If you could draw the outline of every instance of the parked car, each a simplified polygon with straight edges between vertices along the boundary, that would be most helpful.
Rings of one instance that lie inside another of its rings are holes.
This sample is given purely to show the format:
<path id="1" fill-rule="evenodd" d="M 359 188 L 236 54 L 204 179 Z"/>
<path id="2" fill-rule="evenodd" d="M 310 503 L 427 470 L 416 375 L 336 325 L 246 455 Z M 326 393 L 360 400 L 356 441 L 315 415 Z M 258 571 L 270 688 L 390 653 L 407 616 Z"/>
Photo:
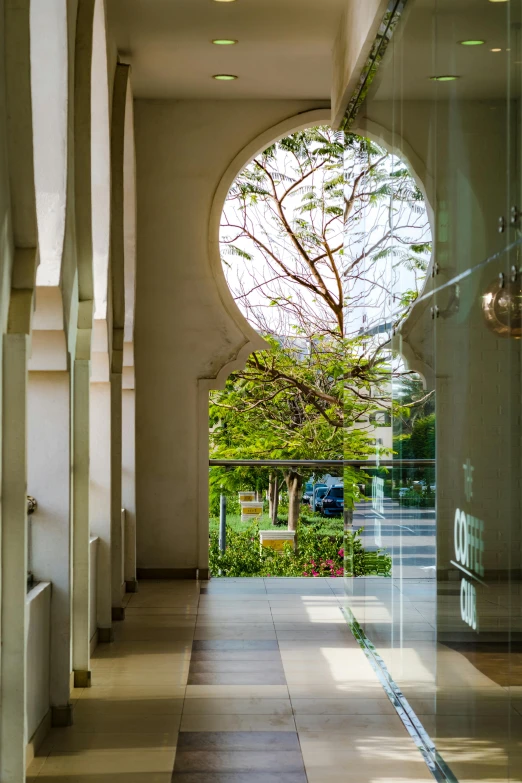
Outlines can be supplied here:
<path id="1" fill-rule="evenodd" d="M 314 491 L 312 501 L 312 511 L 321 511 L 320 505 L 322 501 L 328 490 L 327 486 L 323 484 L 318 484 L 314 486 Z"/>
<path id="2" fill-rule="evenodd" d="M 302 499 L 303 504 L 311 505 L 312 500 L 313 498 L 314 486 L 312 482 L 307 482 L 305 485 L 304 491 Z"/>
<path id="3" fill-rule="evenodd" d="M 321 503 L 321 512 L 322 516 L 339 516 L 343 514 L 344 508 L 344 485 L 334 485 L 328 489 Z"/>

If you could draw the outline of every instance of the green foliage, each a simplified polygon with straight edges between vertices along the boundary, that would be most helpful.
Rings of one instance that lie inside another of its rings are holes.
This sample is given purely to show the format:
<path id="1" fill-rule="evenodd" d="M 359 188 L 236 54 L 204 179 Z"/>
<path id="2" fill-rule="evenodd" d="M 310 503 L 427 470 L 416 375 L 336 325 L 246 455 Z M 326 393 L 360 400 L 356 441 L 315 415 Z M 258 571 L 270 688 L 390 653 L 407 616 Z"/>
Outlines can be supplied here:
<path id="1" fill-rule="evenodd" d="M 333 535 L 320 535 L 316 525 L 307 526 L 300 524 L 298 530 L 296 552 L 291 545 L 286 544 L 283 551 L 279 553 L 267 548 L 261 548 L 259 540 L 259 525 L 253 525 L 245 530 L 235 530 L 227 525 L 227 546 L 225 552 L 220 552 L 218 533 L 211 530 L 210 539 L 210 569 L 212 576 L 245 577 L 262 576 L 266 577 L 275 576 L 291 577 L 304 576 L 317 577 L 321 576 L 342 577 L 345 563 L 349 574 L 356 576 L 373 575 L 391 576 L 391 557 L 380 550 L 376 552 L 369 552 L 363 549 L 359 531 L 345 536 L 341 530 Z"/>
<path id="2" fill-rule="evenodd" d="M 412 455 L 418 459 L 435 459 L 435 413 L 418 420 L 414 424 L 410 438 L 410 446 Z"/>
<path id="3" fill-rule="evenodd" d="M 236 257 L 234 275 L 227 275 L 235 297 L 254 327 L 270 342 L 270 349 L 252 356 L 244 373 L 235 374 L 224 395 L 214 394 L 214 403 L 249 419 L 256 410 L 278 430 L 276 439 L 254 435 L 249 450 L 252 456 L 296 457 L 330 457 L 343 453 L 347 457 L 373 453 L 369 442 L 358 444 L 352 426 L 376 410 L 390 407 L 381 391 L 389 385 L 390 367 L 378 341 L 359 335 L 360 321 L 356 319 L 356 328 L 348 326 L 346 317 L 365 305 L 365 290 L 381 289 L 384 264 L 410 271 L 407 291 L 396 288 L 387 292 L 403 304 L 396 316 L 397 324 L 415 300 L 426 271 L 431 250 L 428 221 L 422 194 L 404 164 L 372 140 L 322 127 L 302 130 L 271 145 L 240 173 L 229 192 L 222 222 L 221 246 L 223 255 Z M 346 444 L 341 445 L 343 427 Z"/>
<path id="4" fill-rule="evenodd" d="M 371 417 L 376 411 L 399 412 L 406 422 L 412 418 L 406 395 L 395 406 L 390 399 L 391 378 L 403 372 L 394 365 L 388 343 L 392 324 L 381 324 L 384 333 L 370 329 L 365 333 L 361 313 L 367 310 L 380 322 L 380 306 L 393 299 L 393 326 L 398 326 L 412 307 L 424 279 L 431 250 L 428 221 L 422 194 L 404 164 L 372 140 L 322 127 L 302 130 L 269 146 L 240 173 L 229 192 L 222 219 L 221 250 L 233 295 L 254 328 L 266 339 L 267 349 L 251 354 L 244 369 L 231 375 L 224 389 L 212 393 L 210 407 L 211 457 L 217 459 L 363 459 L 375 454 L 374 433 Z M 217 515 L 222 490 L 232 499 L 239 490 L 249 488 L 265 493 L 274 477 L 269 470 L 242 468 L 227 471 L 216 468 L 210 473 L 211 513 Z M 299 514 L 299 482 L 310 477 L 312 471 L 288 472 L 277 477 L 286 480 L 290 496 L 289 525 L 294 527 Z M 347 470 L 344 475 L 346 507 L 355 504 L 363 474 Z"/>

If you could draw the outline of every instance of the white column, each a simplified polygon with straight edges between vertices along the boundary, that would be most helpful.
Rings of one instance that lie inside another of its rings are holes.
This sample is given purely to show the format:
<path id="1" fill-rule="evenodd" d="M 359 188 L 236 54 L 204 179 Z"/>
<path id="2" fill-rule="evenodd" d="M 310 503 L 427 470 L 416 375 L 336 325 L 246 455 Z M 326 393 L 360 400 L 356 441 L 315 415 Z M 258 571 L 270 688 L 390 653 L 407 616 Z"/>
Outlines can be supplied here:
<path id="1" fill-rule="evenodd" d="M 29 371 L 28 387 L 28 492 L 37 499 L 38 509 L 32 519 L 32 562 L 35 579 L 52 582 L 50 699 L 53 725 L 60 726 L 70 725 L 72 718 L 70 695 L 71 651 L 71 611 L 72 595 L 71 570 L 71 430 L 70 375 L 68 371 Z"/>
<path id="2" fill-rule="evenodd" d="M 27 477 L 26 454 L 27 411 L 26 406 L 28 339 L 27 335 L 5 335 L 3 346 L 2 451 L 2 519 L 1 608 L 0 735 L 0 780 L 4 783 L 19 783 L 25 780 L 25 766 L 26 642 L 27 544 Z"/>
<path id="3" fill-rule="evenodd" d="M 89 497 L 90 530 L 92 535 L 99 538 L 97 560 L 97 617 L 99 642 L 108 642 L 112 640 L 111 589 L 111 390 L 109 382 L 90 383 L 90 474 Z"/>
<path id="4" fill-rule="evenodd" d="M 73 533 L 73 665 L 75 687 L 89 687 L 91 678 L 90 667 L 90 535 L 89 504 L 89 443 L 90 361 L 76 359 L 74 363 L 73 394 Z"/>
<path id="5" fill-rule="evenodd" d="M 198 384 L 198 419 L 197 423 L 198 451 L 197 494 L 198 501 L 197 540 L 197 561 L 198 569 L 197 574 L 199 579 L 205 580 L 209 578 L 209 473 L 208 469 L 209 453 L 208 423 L 209 413 L 209 384 L 201 380 Z"/>
<path id="6" fill-rule="evenodd" d="M 124 619 L 125 614 L 122 601 L 125 590 L 123 568 L 123 552 L 122 519 L 121 511 L 122 507 L 122 375 L 118 373 L 111 373 L 111 513 L 111 561 L 112 583 L 112 619 L 118 621 Z"/>
<path id="7" fill-rule="evenodd" d="M 136 592 L 137 588 L 136 573 L 136 508 L 135 485 L 135 389 L 123 389 L 122 394 L 122 500 L 125 511 L 126 526 L 125 530 L 124 577 L 127 592 Z"/>

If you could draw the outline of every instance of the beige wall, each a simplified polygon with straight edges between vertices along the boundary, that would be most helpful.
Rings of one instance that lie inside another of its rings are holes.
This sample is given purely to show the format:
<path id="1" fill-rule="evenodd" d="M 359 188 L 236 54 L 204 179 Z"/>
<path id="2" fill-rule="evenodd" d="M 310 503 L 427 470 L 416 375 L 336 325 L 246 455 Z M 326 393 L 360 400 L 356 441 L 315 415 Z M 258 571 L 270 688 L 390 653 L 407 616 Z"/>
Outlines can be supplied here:
<path id="1" fill-rule="evenodd" d="M 27 610 L 27 655 L 26 668 L 27 674 L 26 713 L 26 735 L 27 741 L 31 740 L 41 723 L 46 717 L 50 708 L 50 657 L 51 641 L 50 636 L 51 614 L 51 599 L 52 587 L 49 582 L 41 582 L 28 593 L 26 602 Z"/>
<path id="2" fill-rule="evenodd" d="M 337 128 L 341 122 L 349 101 L 355 90 L 362 70 L 371 50 L 372 45 L 375 39 L 384 13 L 388 4 L 388 0 L 348 0 L 332 53 L 333 74 L 332 79 L 332 125 Z"/>
<path id="3" fill-rule="evenodd" d="M 198 508 L 198 437 L 202 445 L 207 442 L 208 425 L 204 415 L 198 415 L 198 379 L 215 378 L 226 363 L 234 359 L 250 338 L 247 330 L 216 281 L 209 253 L 209 222 L 214 194 L 226 169 L 240 151 L 261 133 L 291 116 L 321 106 L 307 102 L 255 101 L 138 101 L 135 105 L 138 207 L 137 293 L 135 343 L 136 387 L 136 455 L 138 539 L 138 568 L 204 568 L 203 554 L 198 555 L 198 516 L 205 512 Z M 205 470 L 204 459 L 199 455 L 200 470 Z M 206 520 L 200 520 L 203 537 Z M 205 430 L 198 432 L 198 418 Z"/>

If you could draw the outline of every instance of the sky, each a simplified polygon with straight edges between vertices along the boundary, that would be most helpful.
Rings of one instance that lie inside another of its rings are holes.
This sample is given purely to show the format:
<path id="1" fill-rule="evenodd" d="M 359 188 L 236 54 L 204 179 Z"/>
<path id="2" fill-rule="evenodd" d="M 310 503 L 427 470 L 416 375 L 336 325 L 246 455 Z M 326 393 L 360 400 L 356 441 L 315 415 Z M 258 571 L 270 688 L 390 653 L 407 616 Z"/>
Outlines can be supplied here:
<path id="1" fill-rule="evenodd" d="M 283 276 L 269 254 L 273 251 L 291 270 L 311 278 L 310 272 L 303 264 L 286 232 L 280 232 L 280 222 L 263 201 L 248 207 L 245 225 L 238 201 L 228 198 L 222 218 L 221 246 L 226 278 L 239 307 L 255 328 L 277 334 L 293 334 L 306 314 L 306 328 L 312 331 L 329 316 L 313 294 Z M 357 275 L 350 275 L 342 281 L 345 301 L 345 335 L 351 335 L 396 318 L 401 308 L 400 299 L 407 289 L 421 290 L 423 273 L 406 267 L 398 255 L 379 258 L 364 258 L 357 266 Z M 338 270 L 346 271 L 352 260 L 366 253 L 380 243 L 393 225 L 396 245 L 431 241 L 429 222 L 425 206 L 417 203 L 414 208 L 385 200 L 362 207 L 357 221 L 349 221 L 349 231 L 344 232 L 342 216 L 328 225 L 327 234 L 331 247 L 343 248 L 334 254 Z M 318 171 L 304 181 L 284 200 L 284 213 L 289 223 L 304 217 L 316 230 L 324 228 L 325 222 L 319 209 L 302 215 L 299 211 L 310 190 L 322 191 L 325 178 L 324 171 Z M 278 150 L 275 163 L 278 170 L 295 179 L 296 169 L 294 160 L 287 152 Z M 268 251 L 263 252 L 238 228 L 230 227 L 244 225 L 251 234 L 261 239 Z M 329 288 L 336 294 L 336 280 L 323 264 L 321 270 Z M 230 244 L 252 255 L 252 260 L 231 253 Z M 390 155 L 384 164 L 390 172 L 401 163 Z M 292 180 L 283 178 L 278 192 L 288 189 Z M 347 168 L 354 176 L 358 168 L 348 161 Z M 274 300 L 286 299 L 284 307 L 273 305 Z M 390 247 L 390 241 L 384 241 L 383 247 Z M 342 199 L 338 198 L 337 203 L 342 207 Z M 345 187 L 350 190 L 350 178 Z M 425 254 L 426 264 L 430 255 Z"/>

